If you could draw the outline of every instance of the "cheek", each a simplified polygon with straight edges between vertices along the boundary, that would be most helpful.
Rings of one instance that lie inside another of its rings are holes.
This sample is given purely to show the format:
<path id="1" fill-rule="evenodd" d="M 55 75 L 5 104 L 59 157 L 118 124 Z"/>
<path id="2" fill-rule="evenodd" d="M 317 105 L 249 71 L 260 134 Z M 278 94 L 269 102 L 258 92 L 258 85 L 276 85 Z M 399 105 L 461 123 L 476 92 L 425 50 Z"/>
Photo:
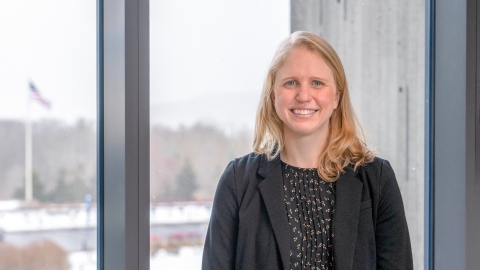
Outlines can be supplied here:
<path id="1" fill-rule="evenodd" d="M 274 110 L 278 117 L 283 121 L 284 121 L 287 114 L 286 110 L 288 107 L 288 97 L 284 95 L 278 93 L 272 101 L 274 106 Z"/>
<path id="2" fill-rule="evenodd" d="M 331 91 L 320 97 L 321 101 L 320 102 L 325 105 L 323 106 L 332 107 L 332 109 L 336 109 L 338 106 L 338 96 L 336 92 L 335 91 Z"/>
<path id="3" fill-rule="evenodd" d="M 276 105 L 278 93 L 277 92 L 275 89 L 276 88 L 274 88 L 271 93 L 270 96 L 271 103 L 275 108 L 277 104 Z"/>
<path id="4" fill-rule="evenodd" d="M 274 106 L 276 110 L 280 109 L 282 106 L 284 102 L 284 97 L 281 93 L 277 92 L 273 95 L 272 99 L 272 103 Z"/>
<path id="5" fill-rule="evenodd" d="M 273 103 L 274 107 L 274 110 L 279 116 L 282 112 L 282 102 L 281 104 L 282 99 L 281 98 L 277 96 L 274 101 Z"/>
<path id="6" fill-rule="evenodd" d="M 277 95 L 273 95 L 272 93 L 272 105 L 276 108 L 278 104 L 278 99 Z"/>

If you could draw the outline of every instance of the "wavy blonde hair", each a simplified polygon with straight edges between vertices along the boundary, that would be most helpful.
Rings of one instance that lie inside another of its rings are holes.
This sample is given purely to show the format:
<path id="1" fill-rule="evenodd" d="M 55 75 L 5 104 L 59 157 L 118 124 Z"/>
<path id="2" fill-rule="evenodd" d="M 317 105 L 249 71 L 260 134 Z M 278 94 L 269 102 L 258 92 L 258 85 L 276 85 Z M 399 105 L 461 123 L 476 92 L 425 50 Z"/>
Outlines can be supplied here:
<path id="1" fill-rule="evenodd" d="M 318 158 L 318 173 L 325 181 L 334 182 L 349 164 L 353 165 L 355 169 L 372 161 L 375 155 L 373 151 L 367 148 L 364 134 L 350 101 L 346 76 L 340 59 L 335 51 L 327 41 L 320 37 L 311 33 L 299 31 L 293 33 L 281 43 L 274 56 L 270 65 L 263 89 L 256 116 L 253 150 L 257 153 L 266 155 L 269 160 L 276 158 L 284 148 L 283 123 L 274 109 L 272 97 L 276 74 L 291 51 L 298 46 L 304 46 L 321 57 L 332 70 L 337 90 L 340 96 L 338 107 L 334 111 L 329 121 L 329 132 L 325 150 Z"/>

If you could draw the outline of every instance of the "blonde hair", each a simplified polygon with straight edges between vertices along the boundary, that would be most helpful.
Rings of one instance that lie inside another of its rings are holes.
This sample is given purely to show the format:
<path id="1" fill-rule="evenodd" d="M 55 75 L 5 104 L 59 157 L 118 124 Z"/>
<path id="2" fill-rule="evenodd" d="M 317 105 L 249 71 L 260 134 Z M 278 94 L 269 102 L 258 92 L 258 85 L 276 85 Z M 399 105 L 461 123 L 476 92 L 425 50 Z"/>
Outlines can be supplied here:
<path id="1" fill-rule="evenodd" d="M 311 33 L 300 31 L 293 33 L 281 43 L 271 62 L 264 85 L 256 116 L 253 150 L 257 153 L 266 155 L 269 161 L 276 158 L 284 148 L 283 123 L 275 111 L 271 97 L 275 80 L 276 73 L 283 64 L 286 58 L 293 49 L 299 46 L 303 46 L 320 55 L 331 69 L 335 80 L 336 88 L 340 96 L 338 107 L 334 111 L 329 121 L 329 132 L 325 150 L 318 158 L 318 172 L 320 177 L 329 182 L 336 181 L 346 166 L 350 164 L 354 165 L 354 169 L 372 161 L 375 155 L 373 151 L 367 148 L 364 134 L 350 101 L 346 76 L 341 61 L 335 51 L 327 41 L 320 37 Z"/>

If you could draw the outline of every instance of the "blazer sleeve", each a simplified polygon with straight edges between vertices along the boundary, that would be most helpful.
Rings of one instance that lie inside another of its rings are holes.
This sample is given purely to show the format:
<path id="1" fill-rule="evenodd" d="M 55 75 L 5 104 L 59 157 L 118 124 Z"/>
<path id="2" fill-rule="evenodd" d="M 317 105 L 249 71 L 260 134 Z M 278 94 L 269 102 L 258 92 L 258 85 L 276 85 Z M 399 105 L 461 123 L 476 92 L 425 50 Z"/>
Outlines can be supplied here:
<path id="1" fill-rule="evenodd" d="M 209 224 L 204 247 L 202 265 L 202 269 L 209 270 L 223 269 L 221 270 L 235 269 L 235 259 L 238 229 L 238 206 L 236 198 L 235 178 L 235 174 L 233 162 L 230 162 L 224 172 L 219 181 L 215 195 Z"/>
<path id="2" fill-rule="evenodd" d="M 377 212 L 376 233 L 377 269 L 381 270 L 386 269 L 413 269 L 413 260 L 410 239 L 405 214 L 404 207 L 399 187 L 392 168 L 388 161 L 384 160 L 381 167 L 380 174 L 380 193 Z"/>

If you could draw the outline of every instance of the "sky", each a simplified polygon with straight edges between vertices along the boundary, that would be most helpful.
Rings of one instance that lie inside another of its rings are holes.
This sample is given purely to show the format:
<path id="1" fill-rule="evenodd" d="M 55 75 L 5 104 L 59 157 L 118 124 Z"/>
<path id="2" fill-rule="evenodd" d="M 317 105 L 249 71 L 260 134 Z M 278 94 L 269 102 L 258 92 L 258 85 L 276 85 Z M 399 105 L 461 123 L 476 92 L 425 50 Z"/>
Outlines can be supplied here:
<path id="1" fill-rule="evenodd" d="M 290 32 L 290 9 L 288 0 L 227 0 L 163 0 L 150 2 L 150 60 L 151 124 L 160 124 L 174 128 L 181 126 L 190 126 L 199 122 L 211 124 L 230 130 L 245 128 L 253 129 L 256 108 L 268 65 L 277 46 Z M 34 120 L 53 118 L 72 123 L 81 118 L 94 121 L 96 114 L 96 0 L 1 0 L 0 6 L 0 119 L 24 120 L 27 116 L 28 82 L 32 81 L 45 99 L 51 102 L 52 106 L 49 111 L 33 101 L 29 116 Z"/>

